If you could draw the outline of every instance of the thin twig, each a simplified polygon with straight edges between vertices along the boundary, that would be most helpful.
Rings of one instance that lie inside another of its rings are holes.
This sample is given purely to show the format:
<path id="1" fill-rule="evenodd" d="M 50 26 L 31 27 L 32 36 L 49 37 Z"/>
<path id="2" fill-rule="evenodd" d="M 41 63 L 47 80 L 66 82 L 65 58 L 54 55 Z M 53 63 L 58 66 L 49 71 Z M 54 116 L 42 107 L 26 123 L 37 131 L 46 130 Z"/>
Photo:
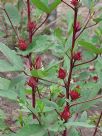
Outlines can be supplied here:
<path id="1" fill-rule="evenodd" d="M 58 86 L 65 87 L 65 85 L 60 84 L 57 82 L 56 82 L 49 80 L 41 78 L 39 78 L 37 79 L 41 80 L 51 83 L 57 84 Z"/>
<path id="2" fill-rule="evenodd" d="M 33 113 L 31 109 L 27 106 L 27 107 L 29 110 L 35 117 L 38 121 L 41 126 L 41 123 L 38 117 Z"/>
<path id="3" fill-rule="evenodd" d="M 76 39 L 79 38 L 79 37 L 84 31 L 86 29 L 89 22 L 92 18 L 94 16 L 95 12 L 88 18 L 88 19 L 85 25 L 78 35 L 77 34 Z"/>
<path id="4" fill-rule="evenodd" d="M 51 83 L 57 84 L 58 86 L 65 87 L 65 85 L 60 84 L 57 82 L 52 81 L 47 79 L 39 78 L 41 77 L 35 77 L 38 78 L 40 80 L 45 81 Z M 27 76 L 32 76 L 28 74 L 24 71 L 20 71 L 22 72 Z"/>
<path id="5" fill-rule="evenodd" d="M 101 111 L 100 116 L 96 125 L 96 126 L 93 136 L 97 136 L 96 135 L 98 128 L 100 122 L 102 117 L 102 113 Z"/>
<path id="6" fill-rule="evenodd" d="M 85 28 L 86 29 L 90 28 L 97 25 L 99 23 L 95 23 L 95 24 L 90 25 Z"/>
<path id="7" fill-rule="evenodd" d="M 67 3 L 63 0 L 62 1 L 62 2 L 72 9 L 74 10 L 74 9 L 71 5 Z"/>
<path id="8" fill-rule="evenodd" d="M 81 104 L 85 103 L 96 100 L 102 98 L 102 94 L 101 96 L 98 96 L 92 99 L 87 100 L 82 102 L 75 103 L 69 106 L 71 107 Z"/>
<path id="9" fill-rule="evenodd" d="M 84 62 L 74 65 L 74 67 L 75 67 L 85 64 L 89 63 L 97 59 L 98 55 L 98 53 L 94 58 L 88 61 Z"/>
<path id="10" fill-rule="evenodd" d="M 5 8 L 2 8 L 2 11 L 3 9 L 6 15 L 9 20 L 9 22 L 10 22 L 13 29 L 16 35 L 18 40 L 19 40 L 19 37 L 17 32 L 10 18 L 10 17 L 7 12 Z"/>
<path id="11" fill-rule="evenodd" d="M 37 32 L 35 31 L 39 31 L 37 30 L 42 27 L 42 26 L 47 20 L 49 16 L 49 15 L 48 13 L 44 21 L 32 32 L 32 36 Z"/>

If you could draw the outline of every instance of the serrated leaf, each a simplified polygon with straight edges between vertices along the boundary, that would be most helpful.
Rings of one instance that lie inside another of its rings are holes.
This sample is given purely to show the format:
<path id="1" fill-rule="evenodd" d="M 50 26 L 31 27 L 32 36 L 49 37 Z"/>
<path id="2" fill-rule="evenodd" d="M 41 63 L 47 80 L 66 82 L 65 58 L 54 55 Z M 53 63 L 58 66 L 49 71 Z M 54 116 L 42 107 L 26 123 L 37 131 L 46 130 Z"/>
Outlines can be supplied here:
<path id="1" fill-rule="evenodd" d="M 21 57 L 20 59 L 20 55 L 19 57 L 14 50 L 12 50 L 5 45 L 6 44 L 0 43 L 0 51 L 6 56 L 6 60 L 0 60 L 0 72 L 4 72 L 15 71 L 22 71 L 23 69 L 23 63 Z"/>
<path id="2" fill-rule="evenodd" d="M 79 44 L 89 51 L 90 52 L 97 54 L 101 54 L 102 52 L 102 48 L 98 48 L 94 46 L 96 45 L 93 45 L 93 44 L 83 40 L 78 42 L 80 43 Z"/>
<path id="3" fill-rule="evenodd" d="M 38 3 L 38 0 L 32 0 L 33 4 L 38 8 L 43 11 L 47 13 L 51 13 L 57 6 L 57 5 L 61 3 L 61 0 L 54 0 L 54 2 L 49 5 L 51 6 L 49 6 L 40 0 L 39 1 Z"/>
<path id="4" fill-rule="evenodd" d="M 46 131 L 44 127 L 44 126 L 39 125 L 35 124 L 37 125 L 31 125 L 25 126 L 18 132 L 16 132 L 18 133 L 13 136 L 43 136 L 46 132 Z"/>
<path id="5" fill-rule="evenodd" d="M 79 132 L 74 128 L 73 127 L 70 131 L 69 136 L 80 136 Z"/>
<path id="6" fill-rule="evenodd" d="M 85 110 L 82 114 L 80 119 L 78 120 L 81 122 L 86 122 L 87 120 L 87 112 Z"/>
<path id="7" fill-rule="evenodd" d="M 49 74 L 45 71 L 39 70 L 34 69 L 34 70 L 31 71 L 32 76 L 40 78 L 45 77 Z"/>
<path id="8" fill-rule="evenodd" d="M 84 122 L 69 122 L 64 124 L 66 125 L 64 126 L 68 127 L 72 126 L 75 127 L 79 127 L 92 128 L 96 126 L 94 126 Z"/>
<path id="9" fill-rule="evenodd" d="M 39 1 L 38 3 L 38 0 L 32 0 L 32 3 L 39 9 L 47 13 L 49 13 L 49 8 L 45 5 L 47 4 L 45 4 L 40 0 Z"/>

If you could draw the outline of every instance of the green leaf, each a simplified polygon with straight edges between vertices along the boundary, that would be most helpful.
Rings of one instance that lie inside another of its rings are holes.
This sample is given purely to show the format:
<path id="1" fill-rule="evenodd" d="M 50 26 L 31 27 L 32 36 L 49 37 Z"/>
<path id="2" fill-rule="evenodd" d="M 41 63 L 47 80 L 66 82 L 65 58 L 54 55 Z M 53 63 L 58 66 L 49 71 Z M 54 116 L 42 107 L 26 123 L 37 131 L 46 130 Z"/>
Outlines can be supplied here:
<path id="1" fill-rule="evenodd" d="M 14 100 L 16 100 L 17 96 L 17 94 L 13 89 L 9 89 L 10 81 L 11 80 L 5 79 L 0 77 L 0 96 L 8 98 Z"/>
<path id="2" fill-rule="evenodd" d="M 74 128 L 72 128 L 69 133 L 69 136 L 80 136 L 79 132 Z"/>
<path id="3" fill-rule="evenodd" d="M 15 51 L 10 49 L 5 45 L 2 43 L 0 43 L 0 51 L 8 58 L 4 58 L 7 60 L 0 60 L 0 72 L 16 71 L 22 71 L 23 69 L 23 63 L 21 58 L 19 58 L 21 57 L 17 55 Z"/>
<path id="4" fill-rule="evenodd" d="M 100 17 L 92 20 L 97 23 L 98 23 L 102 21 L 102 17 Z"/>
<path id="5" fill-rule="evenodd" d="M 45 77 L 49 74 L 45 71 L 39 70 L 34 69 L 34 70 L 31 71 L 32 76 L 40 78 Z"/>
<path id="6" fill-rule="evenodd" d="M 51 6 L 49 6 L 40 0 L 39 1 L 38 3 L 38 0 L 32 0 L 33 4 L 38 8 L 43 11 L 47 13 L 51 13 L 57 6 L 58 5 L 61 3 L 61 0 L 54 0 L 54 2 L 49 5 Z"/>
<path id="7" fill-rule="evenodd" d="M 51 13 L 51 11 L 53 11 L 61 2 L 61 0 L 54 0 L 54 2 L 50 5 L 49 9 L 49 13 Z"/>
<path id="8" fill-rule="evenodd" d="M 81 122 L 86 122 L 88 117 L 87 116 L 87 112 L 85 110 L 82 114 L 80 119 L 78 120 Z"/>
<path id="9" fill-rule="evenodd" d="M 6 3 L 5 7 L 5 11 L 6 9 L 8 16 L 9 14 L 10 19 L 12 22 L 14 26 L 19 26 L 21 20 L 20 15 L 17 8 L 13 5 L 9 3 Z M 4 16 L 7 24 L 11 25 L 9 20 L 8 19 L 7 15 L 4 13 Z"/>
<path id="10" fill-rule="evenodd" d="M 37 53 L 43 53 L 41 52 L 45 53 L 43 52 L 47 50 L 51 47 L 51 42 L 49 41 L 50 39 L 50 37 L 46 35 L 39 35 L 35 37 L 34 37 L 33 41 L 30 45 L 26 51 L 19 51 L 19 55 L 20 54 L 25 56 L 32 52 Z"/>
<path id="11" fill-rule="evenodd" d="M 64 124 L 66 125 L 64 126 L 69 127 L 71 126 L 76 127 L 80 127 L 91 128 L 96 127 L 87 123 L 81 122 L 69 122 Z"/>
<path id="12" fill-rule="evenodd" d="M 0 109 L 0 119 L 5 119 L 6 116 L 5 115 L 4 111 Z"/>
<path id="13" fill-rule="evenodd" d="M 3 78 L 0 77 L 0 89 L 4 90 L 8 88 L 10 84 L 10 80 Z"/>
<path id="14" fill-rule="evenodd" d="M 87 42 L 83 40 L 78 42 L 80 43 L 79 44 L 89 51 L 90 52 L 97 54 L 101 54 L 102 52 L 102 48 L 96 48 L 95 45 L 94 45 L 91 43 Z"/>
<path id="15" fill-rule="evenodd" d="M 5 124 L 3 119 L 0 119 L 0 130 L 2 131 L 6 129 L 7 128 L 6 124 Z"/>
<path id="16" fill-rule="evenodd" d="M 32 125 L 25 126 L 18 132 L 17 133 L 17 134 L 12 135 L 14 136 L 43 136 L 46 132 L 45 128 L 43 128 L 45 127 L 37 124 L 35 125 L 36 124 Z"/>
<path id="17" fill-rule="evenodd" d="M 38 3 L 38 0 L 32 0 L 32 3 L 39 9 L 47 13 L 49 13 L 49 8 L 40 0 L 39 1 Z"/>

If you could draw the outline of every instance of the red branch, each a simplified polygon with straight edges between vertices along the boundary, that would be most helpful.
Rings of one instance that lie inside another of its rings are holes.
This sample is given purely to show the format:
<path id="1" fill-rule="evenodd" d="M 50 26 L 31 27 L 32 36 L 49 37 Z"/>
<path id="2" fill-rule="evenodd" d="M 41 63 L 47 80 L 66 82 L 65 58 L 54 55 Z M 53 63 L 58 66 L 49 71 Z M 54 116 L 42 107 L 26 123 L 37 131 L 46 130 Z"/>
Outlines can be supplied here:
<path id="1" fill-rule="evenodd" d="M 39 28 L 43 27 L 42 26 L 47 20 L 49 16 L 49 15 L 48 13 L 44 21 L 32 32 L 32 37 L 35 33 L 35 32 L 39 30 Z"/>
<path id="2" fill-rule="evenodd" d="M 70 68 L 69 72 L 68 81 L 66 89 L 66 98 L 69 99 L 69 93 L 70 87 L 70 83 L 72 75 L 73 67 L 74 66 L 73 59 L 73 52 L 75 44 L 76 28 L 77 18 L 78 10 L 79 9 L 75 8 L 74 13 L 74 20 L 73 33 L 72 42 L 71 55 L 70 64 Z M 67 102 L 67 104 L 68 104 L 68 103 Z"/>
<path id="3" fill-rule="evenodd" d="M 27 0 L 27 9 L 28 13 L 27 11 L 28 15 L 28 25 L 30 21 L 31 23 L 31 13 L 30 4 L 30 0 Z M 32 34 L 29 28 L 29 41 L 31 44 L 32 40 Z"/>
<path id="4" fill-rule="evenodd" d="M 69 106 L 71 107 L 81 104 L 85 103 L 96 100 L 102 98 L 102 94 L 101 96 L 98 96 L 92 99 L 87 100 L 82 102 L 75 103 Z"/>
<path id="5" fill-rule="evenodd" d="M 100 116 L 96 125 L 96 126 L 93 136 L 96 136 L 97 130 L 102 117 L 102 113 L 101 111 Z"/>
<path id="6" fill-rule="evenodd" d="M 97 54 L 94 58 L 88 61 L 84 62 L 74 65 L 74 67 L 75 67 L 85 64 L 89 63 L 97 59 L 98 55 Z"/>
<path id="7" fill-rule="evenodd" d="M 74 8 L 63 0 L 62 1 L 62 2 L 72 9 L 74 10 Z"/>

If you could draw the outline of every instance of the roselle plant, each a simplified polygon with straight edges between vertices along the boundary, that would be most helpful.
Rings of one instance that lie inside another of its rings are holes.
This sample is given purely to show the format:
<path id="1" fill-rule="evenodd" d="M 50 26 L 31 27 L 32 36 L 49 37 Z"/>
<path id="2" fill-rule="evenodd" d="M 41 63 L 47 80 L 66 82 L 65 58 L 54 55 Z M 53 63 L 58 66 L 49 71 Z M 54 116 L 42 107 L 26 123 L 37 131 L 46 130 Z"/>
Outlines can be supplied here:
<path id="1" fill-rule="evenodd" d="M 102 95 L 98 95 L 99 90 L 102 86 L 101 87 L 102 75 L 102 66 L 101 55 L 102 51 L 101 44 L 102 37 L 101 39 L 102 30 L 101 25 L 102 17 L 100 13 L 101 8 L 95 8 L 97 2 L 94 0 L 70 0 L 68 3 L 64 0 L 55 0 L 49 5 L 49 0 L 29 0 L 25 1 L 21 0 L 17 0 L 19 1 L 14 5 L 7 3 L 0 7 L 3 14 L 4 22 L 6 23 L 6 27 L 11 29 L 12 35 L 12 39 L 15 39 L 14 45 L 16 45 L 15 50 L 12 50 L 7 46 L 3 43 L 0 43 L 0 51 L 4 54 L 5 58 L 4 60 L 0 60 L 0 73 L 9 72 L 15 73 L 16 72 L 15 76 L 10 79 L 0 77 L 0 96 L 5 97 L 14 101 L 18 102 L 20 108 L 18 112 L 18 117 L 16 117 L 16 124 L 19 129 L 15 131 L 5 124 L 4 121 L 5 117 L 2 111 L 0 113 L 0 130 L 6 133 L 1 135 L 20 136 L 82 136 L 81 129 L 82 127 L 91 128 L 94 130 L 92 136 L 95 136 L 98 130 L 101 130 L 101 123 L 102 111 L 100 114 L 95 125 L 92 123 L 91 118 L 88 117 L 87 110 L 91 108 L 94 105 L 102 100 Z M 50 35 L 44 33 L 38 34 L 39 30 L 45 25 L 46 29 L 46 23 L 52 11 L 56 9 L 58 5 L 62 3 L 70 9 L 68 12 L 68 16 L 64 19 L 68 25 L 68 29 L 66 33 L 62 28 L 55 28 L 55 30 L 51 30 Z M 52 61 L 45 65 L 44 62 L 44 55 L 49 51 L 51 55 L 55 57 L 54 60 L 52 56 Z M 87 18 L 80 15 L 79 12 L 83 6 L 88 8 L 88 13 Z M 40 21 L 39 19 L 45 13 L 47 14 Z M 28 97 L 32 96 L 30 100 Z M 90 32 L 92 28 L 92 32 Z M 96 11 L 98 14 L 97 16 Z"/>

